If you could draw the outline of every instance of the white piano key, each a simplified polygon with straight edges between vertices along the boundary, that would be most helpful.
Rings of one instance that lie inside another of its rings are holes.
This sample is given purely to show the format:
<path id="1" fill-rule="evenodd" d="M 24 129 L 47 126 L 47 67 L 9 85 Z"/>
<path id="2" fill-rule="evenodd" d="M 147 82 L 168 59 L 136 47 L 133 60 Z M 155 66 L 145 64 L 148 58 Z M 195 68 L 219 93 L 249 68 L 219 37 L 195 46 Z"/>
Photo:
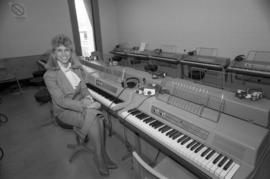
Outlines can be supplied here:
<path id="1" fill-rule="evenodd" d="M 199 163 L 203 166 L 205 166 L 209 161 L 210 160 L 206 160 L 206 157 L 212 150 L 208 151 L 207 153 L 203 158 L 203 159 L 202 163 Z"/>
<path id="2" fill-rule="evenodd" d="M 235 162 L 233 162 L 228 169 L 223 171 L 222 173 L 221 171 L 220 178 L 221 179 L 225 179 L 225 177 L 234 166 L 235 164 Z"/>
<path id="3" fill-rule="evenodd" d="M 210 170 L 213 166 L 214 166 L 213 161 L 219 154 L 220 153 L 215 153 L 210 159 L 208 163 L 206 164 L 204 168 L 206 168 L 209 172 Z"/>
<path id="4" fill-rule="evenodd" d="M 218 163 L 222 160 L 224 156 L 223 156 L 221 157 L 220 157 L 218 161 L 217 160 L 216 164 L 212 165 L 214 166 L 210 168 L 212 169 L 208 170 L 213 174 L 215 173 L 215 171 L 218 167 Z"/>
<path id="5" fill-rule="evenodd" d="M 205 151 L 207 150 L 205 149 L 209 148 L 205 146 L 200 150 L 202 151 L 199 151 L 194 159 L 194 161 L 199 163 L 202 159 L 201 154 Z"/>
<path id="6" fill-rule="evenodd" d="M 220 174 L 223 170 L 223 168 L 225 165 L 229 160 L 227 159 L 223 164 L 223 165 L 219 167 L 218 165 L 218 168 L 215 172 L 216 177 L 217 176 L 221 175 Z M 225 157 L 225 156 L 224 155 L 224 157 Z"/>
<path id="7" fill-rule="evenodd" d="M 235 164 L 232 168 L 227 174 L 225 177 L 225 179 L 231 179 L 238 169 L 239 169 L 240 165 L 236 163 Z"/>
<path id="8" fill-rule="evenodd" d="M 196 153 L 195 152 L 198 147 L 201 147 L 199 146 L 203 144 L 200 144 L 200 145 L 196 147 L 197 148 L 193 150 L 191 156 L 190 154 L 190 158 L 194 161 L 197 155 L 203 148 L 199 149 L 201 150 Z"/>

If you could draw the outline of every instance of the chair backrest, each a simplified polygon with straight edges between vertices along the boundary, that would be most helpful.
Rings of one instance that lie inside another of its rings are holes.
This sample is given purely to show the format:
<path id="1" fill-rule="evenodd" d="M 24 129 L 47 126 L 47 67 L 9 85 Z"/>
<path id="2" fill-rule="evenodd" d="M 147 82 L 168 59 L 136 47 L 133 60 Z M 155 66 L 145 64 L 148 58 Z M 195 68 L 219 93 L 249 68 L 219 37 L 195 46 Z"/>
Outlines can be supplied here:
<path id="1" fill-rule="evenodd" d="M 138 179 L 167 179 L 167 177 L 166 177 L 156 170 L 149 165 L 134 151 L 132 153 L 133 159 L 133 163 L 135 174 L 135 178 Z"/>
<path id="2" fill-rule="evenodd" d="M 260 61 L 269 62 L 270 58 L 270 51 L 260 51 L 252 50 L 248 52 L 247 59 L 248 60 L 256 61 Z"/>
<path id="3" fill-rule="evenodd" d="M 197 46 L 196 51 L 198 55 L 209 56 L 217 56 L 217 48 L 212 48 L 202 47 L 198 47 Z"/>

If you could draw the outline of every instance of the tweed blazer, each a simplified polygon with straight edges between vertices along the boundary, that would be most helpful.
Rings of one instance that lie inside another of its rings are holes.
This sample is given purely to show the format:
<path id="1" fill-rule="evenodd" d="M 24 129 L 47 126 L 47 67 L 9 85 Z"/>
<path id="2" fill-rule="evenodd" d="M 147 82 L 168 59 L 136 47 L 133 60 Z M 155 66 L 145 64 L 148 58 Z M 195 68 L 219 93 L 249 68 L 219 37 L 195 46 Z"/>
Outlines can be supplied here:
<path id="1" fill-rule="evenodd" d="M 74 89 L 65 75 L 60 69 L 57 63 L 55 66 L 47 66 L 47 70 L 45 74 L 44 75 L 44 80 L 50 94 L 52 98 L 53 106 L 53 111 L 56 116 L 60 113 L 65 110 L 70 110 L 78 112 L 83 112 L 85 108 L 81 100 L 82 99 L 87 96 L 91 94 L 90 93 L 87 88 L 84 80 L 85 76 L 85 74 L 81 65 L 78 61 L 72 61 L 71 66 L 71 70 L 78 75 L 78 76 L 81 80 L 81 81 L 76 89 Z"/>

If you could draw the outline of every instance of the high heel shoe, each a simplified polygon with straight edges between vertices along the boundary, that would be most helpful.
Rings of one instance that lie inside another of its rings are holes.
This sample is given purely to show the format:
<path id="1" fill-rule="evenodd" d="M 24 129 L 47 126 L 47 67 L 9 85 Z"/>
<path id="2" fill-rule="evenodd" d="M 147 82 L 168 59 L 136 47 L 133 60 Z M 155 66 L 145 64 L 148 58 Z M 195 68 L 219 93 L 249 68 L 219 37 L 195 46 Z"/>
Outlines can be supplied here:
<path id="1" fill-rule="evenodd" d="M 108 168 L 109 169 L 117 169 L 118 167 L 118 165 L 112 161 L 110 160 L 108 161 L 106 161 L 106 165 Z"/>
<path id="2" fill-rule="evenodd" d="M 118 167 L 116 163 L 112 161 L 107 152 L 105 151 L 104 155 L 104 159 L 107 167 L 109 168 L 107 169 L 117 169 Z"/>
<path id="3" fill-rule="evenodd" d="M 102 176 L 109 176 L 109 170 L 108 169 L 104 169 L 98 168 L 99 174 Z"/>

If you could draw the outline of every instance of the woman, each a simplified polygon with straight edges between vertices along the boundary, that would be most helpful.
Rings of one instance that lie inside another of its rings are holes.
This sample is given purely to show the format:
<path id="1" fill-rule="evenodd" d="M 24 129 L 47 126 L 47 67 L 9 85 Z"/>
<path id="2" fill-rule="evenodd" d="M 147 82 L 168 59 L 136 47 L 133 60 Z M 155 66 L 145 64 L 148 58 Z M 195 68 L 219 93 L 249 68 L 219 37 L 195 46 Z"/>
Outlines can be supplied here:
<path id="1" fill-rule="evenodd" d="M 94 158 L 100 174 L 105 176 L 110 174 L 108 169 L 117 168 L 116 164 L 113 163 L 106 152 L 105 146 L 103 122 L 99 116 L 103 114 L 98 110 L 101 105 L 93 100 L 85 84 L 83 68 L 76 57 L 73 50 L 72 41 L 65 35 L 61 34 L 56 36 L 52 40 L 52 48 L 51 55 L 46 65 L 47 71 L 44 75 L 44 80 L 52 98 L 54 115 L 60 120 L 65 123 L 79 128 L 84 138 L 88 136 L 93 144 L 94 144 L 95 150 Z"/>

